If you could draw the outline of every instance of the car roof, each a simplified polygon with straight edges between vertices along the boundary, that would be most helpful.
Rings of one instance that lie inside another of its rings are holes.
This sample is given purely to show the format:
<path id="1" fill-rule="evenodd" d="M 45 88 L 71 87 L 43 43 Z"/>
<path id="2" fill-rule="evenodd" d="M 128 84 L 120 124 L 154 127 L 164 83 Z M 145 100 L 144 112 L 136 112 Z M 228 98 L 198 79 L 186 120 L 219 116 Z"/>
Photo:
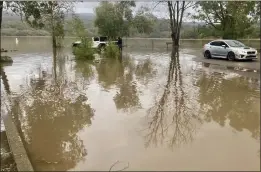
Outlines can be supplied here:
<path id="1" fill-rule="evenodd" d="M 225 41 L 223 42 L 228 41 L 236 41 L 238 40 L 226 39 L 217 39 L 210 42 L 217 41 Z"/>
<path id="2" fill-rule="evenodd" d="M 219 41 L 223 41 L 223 42 L 227 43 L 227 41 L 236 41 L 238 40 L 226 39 L 215 39 L 217 40 L 210 41 L 209 44 L 213 42 Z"/>

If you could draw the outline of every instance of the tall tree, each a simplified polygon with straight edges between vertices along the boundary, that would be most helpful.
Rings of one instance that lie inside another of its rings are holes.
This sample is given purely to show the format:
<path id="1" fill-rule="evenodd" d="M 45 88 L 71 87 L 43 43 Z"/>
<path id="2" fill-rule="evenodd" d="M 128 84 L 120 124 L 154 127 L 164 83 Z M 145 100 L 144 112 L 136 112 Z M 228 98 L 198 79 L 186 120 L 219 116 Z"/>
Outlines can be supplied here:
<path id="1" fill-rule="evenodd" d="M 95 25 L 98 29 L 98 33 L 102 35 L 107 36 L 111 38 L 115 38 L 118 36 L 124 36 L 128 35 L 129 24 L 132 18 L 131 7 L 135 6 L 135 3 L 120 2 L 118 3 L 105 2 L 101 2 L 99 7 L 96 8 L 96 14 Z"/>
<path id="2" fill-rule="evenodd" d="M 138 33 L 143 33 L 148 34 L 152 33 L 154 24 L 157 18 L 149 11 L 149 8 L 145 7 L 142 6 L 138 11 L 136 15 L 134 17 L 132 22 L 133 26 L 132 27 L 136 29 Z"/>
<path id="3" fill-rule="evenodd" d="M 64 19 L 66 14 L 72 9 L 73 5 L 73 3 L 64 1 L 63 2 L 59 1 L 16 1 L 12 2 L 7 2 L 7 7 L 11 9 L 14 13 L 20 15 L 22 20 L 23 20 L 27 23 L 32 27 L 37 28 L 44 28 L 49 31 L 52 35 L 52 41 L 53 47 L 57 47 L 60 43 L 59 40 L 63 39 L 64 35 Z"/>
<path id="4" fill-rule="evenodd" d="M 123 1 L 119 2 L 101 2 L 100 6 L 96 8 L 96 14 L 95 25 L 98 29 L 98 33 L 102 35 L 107 36 L 112 39 L 114 39 L 119 36 L 123 37 L 124 36 L 129 36 L 131 28 L 135 28 L 139 33 L 151 33 L 152 31 L 152 27 L 153 23 L 152 16 L 148 11 L 148 10 L 141 9 L 136 16 L 133 16 L 132 6 L 133 7 L 135 7 L 135 2 L 131 1 Z"/>
<path id="5" fill-rule="evenodd" d="M 224 39 L 235 39 L 239 37 L 243 37 L 253 31 L 252 28 L 253 24 L 258 20 L 254 16 L 255 12 L 255 8 L 256 2 L 252 1 L 201 1 L 196 3 L 195 9 L 197 13 L 194 17 L 195 18 L 202 21 L 211 26 L 217 31 L 221 33 L 221 34 Z"/>
<path id="6" fill-rule="evenodd" d="M 75 36 L 81 39 L 81 40 L 85 39 L 88 35 L 88 33 L 84 25 L 84 23 L 76 14 L 72 14 L 72 20 L 71 20 L 67 22 L 68 26 L 68 31 L 70 34 Z"/>
<path id="7" fill-rule="evenodd" d="M 1 35 L 2 23 L 2 17 L 3 5 L 3 1 L 0 1 L 0 33 Z M 0 52 L 1 50 L 1 38 L 0 40 Z"/>
<path id="8" fill-rule="evenodd" d="M 180 31 L 181 29 L 184 16 L 184 14 L 185 10 L 193 6 L 194 4 L 194 2 L 192 2 L 186 1 L 188 2 L 182 1 L 167 1 L 169 16 L 170 20 L 171 36 L 173 44 L 173 46 L 179 46 L 180 35 Z"/>

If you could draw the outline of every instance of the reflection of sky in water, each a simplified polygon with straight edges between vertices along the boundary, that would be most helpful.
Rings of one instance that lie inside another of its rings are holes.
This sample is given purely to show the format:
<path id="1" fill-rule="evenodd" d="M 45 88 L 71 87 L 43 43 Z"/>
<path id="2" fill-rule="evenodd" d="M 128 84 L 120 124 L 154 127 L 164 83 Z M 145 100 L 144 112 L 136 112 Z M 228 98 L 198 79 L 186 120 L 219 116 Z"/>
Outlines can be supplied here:
<path id="1" fill-rule="evenodd" d="M 47 55 L 49 56 L 38 54 L 28 54 L 26 55 L 18 55 L 13 57 L 14 62 L 13 62 L 12 66 L 8 66 L 4 67 L 5 72 L 8 77 L 9 83 L 10 84 L 12 89 L 11 91 L 14 92 L 19 92 L 21 84 L 22 85 L 26 83 L 24 82 L 30 78 L 38 78 L 39 76 L 39 68 L 42 70 L 51 70 L 52 63 L 51 54 Z"/>

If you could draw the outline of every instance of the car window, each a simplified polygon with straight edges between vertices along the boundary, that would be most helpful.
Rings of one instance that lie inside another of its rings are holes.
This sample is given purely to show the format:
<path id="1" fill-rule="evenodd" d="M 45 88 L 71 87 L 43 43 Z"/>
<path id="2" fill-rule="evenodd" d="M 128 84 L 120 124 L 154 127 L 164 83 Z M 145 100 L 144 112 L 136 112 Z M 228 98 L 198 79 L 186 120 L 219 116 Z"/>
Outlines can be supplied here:
<path id="1" fill-rule="evenodd" d="M 227 47 L 229 46 L 224 42 L 221 41 L 220 44 L 220 46 L 225 45 Z"/>
<path id="2" fill-rule="evenodd" d="M 210 45 L 215 46 L 221 46 L 219 41 L 214 41 L 210 43 Z"/>
<path id="3" fill-rule="evenodd" d="M 98 37 L 94 37 L 94 41 L 99 41 L 99 38 Z"/>
<path id="4" fill-rule="evenodd" d="M 246 46 L 242 43 L 238 41 L 234 40 L 226 40 L 226 42 L 229 46 L 234 47 L 244 47 Z"/>

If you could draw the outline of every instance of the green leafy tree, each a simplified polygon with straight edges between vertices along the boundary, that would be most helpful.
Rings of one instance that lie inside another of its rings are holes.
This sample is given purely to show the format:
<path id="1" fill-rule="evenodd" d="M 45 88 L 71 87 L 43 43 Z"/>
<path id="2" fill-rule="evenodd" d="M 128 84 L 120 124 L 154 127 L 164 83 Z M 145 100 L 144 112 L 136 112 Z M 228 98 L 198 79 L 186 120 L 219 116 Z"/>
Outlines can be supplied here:
<path id="1" fill-rule="evenodd" d="M 118 36 L 123 36 L 128 35 L 128 22 L 129 24 L 132 17 L 132 13 L 130 16 L 130 7 L 136 4 L 127 4 L 124 2 L 116 3 L 106 2 L 101 2 L 99 7 L 96 8 L 96 18 L 94 23 L 95 25 L 98 29 L 98 33 L 101 35 L 107 36 L 111 39 L 113 39 L 117 37 Z M 124 17 L 126 17 L 126 20 L 124 20 Z"/>
<path id="2" fill-rule="evenodd" d="M 81 39 L 81 40 L 85 38 L 87 38 L 88 34 L 88 33 L 84 25 L 84 23 L 76 14 L 72 14 L 72 18 L 71 20 L 67 22 L 69 28 L 68 29 L 68 33 L 69 31 L 70 35 L 73 35 Z"/>
<path id="3" fill-rule="evenodd" d="M 133 27 L 136 28 L 138 33 L 144 33 L 148 34 L 152 33 L 154 24 L 156 19 L 156 17 L 151 13 L 147 7 L 141 7 L 138 11 L 134 18 L 132 24 L 133 22 Z"/>
<path id="4" fill-rule="evenodd" d="M 253 1 L 216 1 L 202 1 L 196 3 L 195 9 L 198 14 L 194 16 L 194 18 L 205 22 L 209 25 L 213 27 L 216 31 L 220 32 L 224 39 L 235 39 L 239 37 L 243 37 L 249 34 L 253 31 L 253 25 L 258 19 L 254 16 L 255 12 L 255 7 L 256 3 Z"/>
<path id="5" fill-rule="evenodd" d="M 14 2 L 10 2 L 6 3 L 6 7 L 16 14 L 20 15 L 22 20 L 23 20 L 27 23 L 32 27 L 37 28 L 44 28 L 51 33 L 52 37 L 52 41 L 53 47 L 56 47 L 61 45 L 61 41 L 64 37 L 64 23 L 65 15 L 72 9 L 73 5 L 73 3 L 64 1 L 63 2 L 59 1 L 12 1 Z"/>
<path id="6" fill-rule="evenodd" d="M 138 14 L 135 16 L 133 16 L 132 9 L 135 5 L 136 4 L 132 1 L 123 1 L 119 2 L 114 2 L 116 3 L 108 2 L 101 2 L 100 6 L 96 8 L 96 18 L 94 23 L 97 28 L 98 28 L 98 32 L 100 35 L 107 36 L 111 39 L 115 39 L 119 36 L 123 37 L 124 36 L 129 36 L 132 29 L 136 30 L 133 32 L 144 33 L 150 33 L 152 32 L 153 24 L 153 19 L 152 14 L 148 12 L 149 11 L 144 8 L 139 10 Z"/>

